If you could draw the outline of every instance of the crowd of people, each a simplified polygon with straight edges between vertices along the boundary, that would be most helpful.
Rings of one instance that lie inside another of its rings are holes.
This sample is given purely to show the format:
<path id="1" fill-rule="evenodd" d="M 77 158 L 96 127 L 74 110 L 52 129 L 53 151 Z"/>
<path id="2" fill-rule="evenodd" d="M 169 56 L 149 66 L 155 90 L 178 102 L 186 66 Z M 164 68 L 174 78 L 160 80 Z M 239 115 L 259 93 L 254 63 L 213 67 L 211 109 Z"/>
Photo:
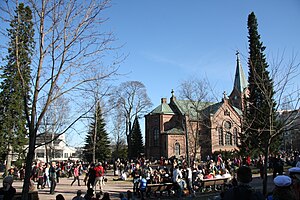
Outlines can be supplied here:
<path id="1" fill-rule="evenodd" d="M 239 196 L 247 196 L 251 199 L 266 199 L 262 194 L 253 190 L 250 185 L 252 178 L 251 168 L 258 168 L 260 173 L 264 164 L 264 158 L 261 156 L 252 160 L 249 156 L 245 158 L 238 157 L 230 159 L 226 159 L 220 154 L 214 157 L 207 156 L 206 161 L 189 163 L 183 158 L 178 159 L 174 157 L 167 159 L 162 158 L 158 161 L 152 162 L 143 158 L 130 162 L 126 160 L 117 159 L 113 164 L 114 181 L 126 181 L 129 177 L 132 178 L 132 190 L 120 194 L 120 199 L 125 200 L 125 199 L 138 198 L 144 199 L 151 195 L 146 189 L 148 184 L 160 184 L 169 183 L 173 184 L 172 190 L 167 191 L 169 196 L 172 193 L 178 197 L 186 195 L 193 197 L 196 192 L 207 190 L 215 190 L 222 189 L 220 198 L 227 200 L 232 199 L 234 194 L 234 199 L 244 199 Z M 101 163 L 102 162 L 86 164 L 80 161 L 68 162 L 34 163 L 32 166 L 30 191 L 49 188 L 49 194 L 54 194 L 56 186 L 61 176 L 73 177 L 70 185 L 76 184 L 81 187 L 84 184 L 87 188 L 85 195 L 79 189 L 73 200 L 80 200 L 101 199 L 109 199 L 109 193 L 103 191 L 106 179 L 106 174 L 109 167 L 107 162 Z M 274 199 L 285 199 L 277 197 L 283 194 L 289 194 L 289 199 L 300 199 L 299 195 L 296 191 L 300 191 L 299 187 L 300 183 L 300 158 L 298 154 L 290 156 L 281 154 L 276 156 L 270 156 L 268 167 L 273 169 L 273 176 L 275 187 L 273 193 L 267 196 L 267 200 Z M 12 182 L 16 174 L 16 169 L 9 171 L 7 176 L 3 179 L 3 186 L 0 190 L 0 196 L 14 195 L 16 191 L 12 186 Z M 223 188 L 202 187 L 201 182 L 206 179 L 217 179 L 220 178 L 226 178 L 228 183 L 225 193 Z M 283 165 L 291 166 L 289 176 L 284 174 Z M 24 169 L 22 167 L 17 174 L 21 180 L 23 177 Z M 56 199 L 63 199 L 63 195 L 57 195 Z M 83 179 L 78 178 L 83 174 Z"/>

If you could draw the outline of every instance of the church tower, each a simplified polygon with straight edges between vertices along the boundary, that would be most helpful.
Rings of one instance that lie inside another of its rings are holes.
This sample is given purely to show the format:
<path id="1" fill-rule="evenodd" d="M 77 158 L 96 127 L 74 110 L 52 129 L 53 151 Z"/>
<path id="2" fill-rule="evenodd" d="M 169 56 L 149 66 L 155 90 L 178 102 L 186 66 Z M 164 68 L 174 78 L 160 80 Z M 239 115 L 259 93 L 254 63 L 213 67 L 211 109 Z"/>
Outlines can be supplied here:
<path id="1" fill-rule="evenodd" d="M 239 52 L 237 50 L 236 57 L 237 55 L 237 60 L 236 71 L 235 76 L 233 89 L 229 97 L 229 100 L 232 106 L 239 108 L 241 110 L 243 110 L 243 104 L 244 94 L 247 94 L 248 81 L 246 79 L 243 69 L 241 65 L 239 56 Z"/>

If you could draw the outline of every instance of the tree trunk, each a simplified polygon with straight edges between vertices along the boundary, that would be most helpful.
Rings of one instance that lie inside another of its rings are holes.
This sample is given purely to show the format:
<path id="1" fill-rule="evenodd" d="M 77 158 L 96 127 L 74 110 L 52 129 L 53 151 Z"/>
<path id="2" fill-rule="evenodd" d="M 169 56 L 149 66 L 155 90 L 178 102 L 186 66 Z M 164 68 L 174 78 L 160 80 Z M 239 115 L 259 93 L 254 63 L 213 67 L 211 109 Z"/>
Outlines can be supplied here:
<path id="1" fill-rule="evenodd" d="M 6 159 L 6 172 L 5 170 L 6 175 L 8 175 L 8 171 L 11 169 L 12 155 L 12 148 L 11 144 L 8 144 L 8 149 Z"/>
<path id="2" fill-rule="evenodd" d="M 25 174 L 24 183 L 23 181 L 22 196 L 22 200 L 28 200 L 28 194 L 29 190 L 30 182 L 32 168 L 33 158 L 34 160 L 35 146 L 36 134 L 35 132 L 29 134 L 29 143 L 28 152 L 26 158 Z"/>
<path id="3" fill-rule="evenodd" d="M 267 190 L 268 174 L 268 162 L 269 158 L 268 160 L 269 152 L 269 145 L 267 144 L 265 144 L 264 151 L 264 157 L 265 155 L 264 162 L 263 177 L 263 194 L 265 195 L 267 194 Z"/>
<path id="4" fill-rule="evenodd" d="M 131 126 L 131 122 L 129 119 L 128 124 L 127 131 L 128 131 L 126 135 L 127 135 L 127 141 L 128 149 L 127 153 L 128 155 L 128 159 L 131 159 L 132 158 L 131 147 L 131 136 L 132 130 Z"/>
<path id="5" fill-rule="evenodd" d="M 131 133 L 129 133 L 127 137 L 128 151 L 127 150 L 128 158 L 129 159 L 133 158 L 132 157 L 131 148 Z"/>

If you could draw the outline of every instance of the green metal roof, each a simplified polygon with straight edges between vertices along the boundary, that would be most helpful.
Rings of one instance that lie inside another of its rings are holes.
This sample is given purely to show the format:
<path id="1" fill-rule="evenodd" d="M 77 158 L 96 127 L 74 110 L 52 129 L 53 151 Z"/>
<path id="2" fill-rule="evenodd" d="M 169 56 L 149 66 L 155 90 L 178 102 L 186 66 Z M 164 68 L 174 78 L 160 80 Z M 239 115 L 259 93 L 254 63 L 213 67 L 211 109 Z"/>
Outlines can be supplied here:
<path id="1" fill-rule="evenodd" d="M 215 114 L 220 108 L 223 104 L 223 102 L 214 103 L 212 102 L 199 102 L 187 100 L 173 100 L 170 104 L 164 103 L 161 104 L 149 113 L 152 114 L 170 114 L 174 115 L 174 114 L 179 112 L 182 115 L 186 114 L 187 115 L 188 115 L 191 120 L 197 120 L 202 117 L 208 117 L 212 114 Z M 236 112 L 240 115 L 242 115 L 242 111 L 236 107 L 232 106 Z"/>
<path id="2" fill-rule="evenodd" d="M 178 107 L 181 114 L 188 114 L 190 118 L 191 119 L 195 119 L 195 120 L 199 119 L 200 116 L 197 117 L 197 113 L 201 112 L 208 107 L 215 104 L 216 103 L 208 102 L 199 102 L 187 100 L 175 100 L 174 102 L 177 107 Z"/>
<path id="3" fill-rule="evenodd" d="M 237 113 L 238 113 L 241 117 L 243 113 L 241 112 L 243 111 L 238 108 L 234 106 L 232 106 Z"/>
<path id="4" fill-rule="evenodd" d="M 161 104 L 155 108 L 155 109 L 150 112 L 150 114 L 174 114 L 174 113 L 170 106 L 166 103 L 163 103 Z"/>
<path id="5" fill-rule="evenodd" d="M 162 133 L 166 134 L 184 134 L 184 130 L 181 128 L 173 128 L 168 130 L 167 130 Z"/>

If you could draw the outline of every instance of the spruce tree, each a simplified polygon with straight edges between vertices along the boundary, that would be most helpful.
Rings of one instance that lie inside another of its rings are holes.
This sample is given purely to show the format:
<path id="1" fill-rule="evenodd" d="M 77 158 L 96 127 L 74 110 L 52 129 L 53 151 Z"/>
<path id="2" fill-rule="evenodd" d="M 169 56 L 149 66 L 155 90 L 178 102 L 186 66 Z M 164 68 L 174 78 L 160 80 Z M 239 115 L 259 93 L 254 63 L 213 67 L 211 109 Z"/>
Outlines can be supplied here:
<path id="1" fill-rule="evenodd" d="M 16 14 L 10 23 L 10 28 L 7 29 L 9 38 L 8 49 L 8 54 L 5 59 L 7 63 L 6 65 L 1 67 L 0 104 L 0 133 L 1 137 L 0 142 L 0 148 L 1 152 L 8 153 L 6 147 L 7 149 L 9 143 L 12 148 L 13 152 L 20 154 L 23 150 L 24 146 L 27 142 L 26 136 L 27 132 L 26 127 L 26 118 L 24 108 L 29 107 L 31 70 L 31 58 L 33 54 L 35 42 L 34 41 L 34 32 L 32 18 L 32 13 L 29 7 L 25 7 L 23 3 L 20 3 L 15 11 Z"/>
<path id="2" fill-rule="evenodd" d="M 276 119 L 275 115 L 276 111 L 275 106 L 277 106 L 273 97 L 274 95 L 273 80 L 269 77 L 268 66 L 264 53 L 265 47 L 260 40 L 260 36 L 258 32 L 258 23 L 255 14 L 252 12 L 248 17 L 248 27 L 249 57 L 248 61 L 249 73 L 248 79 L 249 85 L 249 94 L 246 98 L 243 122 L 243 133 L 241 136 L 241 146 L 247 148 L 243 151 L 250 152 L 254 152 L 263 153 L 265 157 L 265 164 L 267 164 L 268 162 L 269 151 L 273 140 L 272 134 L 276 128 Z M 264 194 L 266 191 L 266 184 L 267 176 L 266 165 L 265 165 L 264 188 Z"/>
<path id="3" fill-rule="evenodd" d="M 249 73 L 248 79 L 249 85 L 249 94 L 246 98 L 244 116 L 244 122 L 243 126 L 244 130 L 244 141 L 246 142 L 245 146 L 246 146 L 251 150 L 259 148 L 263 151 L 263 145 L 268 139 L 270 134 L 269 130 L 274 128 L 275 120 L 275 108 L 276 104 L 273 98 L 274 95 L 273 82 L 271 78 L 270 80 L 269 73 L 267 70 L 268 66 L 265 56 L 264 52 L 265 48 L 260 40 L 260 36 L 258 33 L 258 27 L 257 20 L 253 11 L 248 18 L 248 28 L 249 34 L 248 38 L 249 44 L 249 57 L 248 61 Z"/>
<path id="4" fill-rule="evenodd" d="M 95 113 L 94 122 L 91 123 L 90 128 L 85 140 L 84 153 L 84 158 L 89 162 L 94 162 L 93 160 L 93 156 L 94 140 L 95 142 L 95 156 L 96 160 L 100 161 L 104 161 L 110 158 L 110 153 L 111 155 L 110 148 L 110 143 L 109 139 L 108 134 L 105 128 L 106 124 L 103 118 L 102 112 L 100 107 L 99 104 L 97 104 Z M 96 132 L 96 138 L 95 135 L 95 130 Z M 96 130 L 95 128 L 96 125 Z"/>
<path id="5" fill-rule="evenodd" d="M 144 153 L 144 147 L 143 140 L 142 136 L 139 122 L 137 116 L 136 116 L 133 123 L 131 138 L 131 142 L 132 146 L 131 147 L 131 151 L 132 153 L 131 158 L 137 158 L 142 154 L 140 153 Z"/>

